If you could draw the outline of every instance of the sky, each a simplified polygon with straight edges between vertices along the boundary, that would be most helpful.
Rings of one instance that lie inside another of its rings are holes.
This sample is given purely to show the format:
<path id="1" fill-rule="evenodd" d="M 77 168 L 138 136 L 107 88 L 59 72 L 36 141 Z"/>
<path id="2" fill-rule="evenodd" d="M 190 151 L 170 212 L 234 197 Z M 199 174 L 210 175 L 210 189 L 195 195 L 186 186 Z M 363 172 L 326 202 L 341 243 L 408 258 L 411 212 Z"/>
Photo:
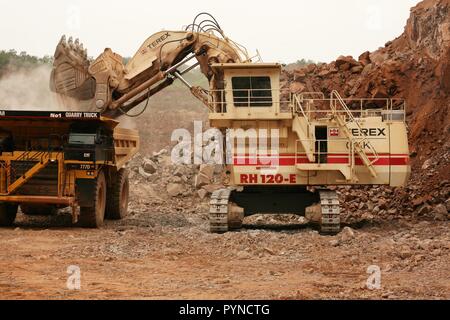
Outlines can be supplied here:
<path id="1" fill-rule="evenodd" d="M 275 1 L 233 0 L 198 0 L 194 1 L 180 0 L 163 1 L 141 0 L 115 1 L 71 0 L 13 0 L 0 0 L 1 5 L 0 18 L 0 50 L 14 49 L 19 52 L 23 51 L 40 56 L 53 54 L 54 49 L 62 34 L 78 37 L 88 50 L 90 56 L 97 57 L 106 46 L 125 57 L 132 56 L 148 36 L 162 30 L 178 30 L 191 23 L 196 15 L 201 12 L 209 12 L 216 18 L 228 37 L 245 46 L 252 56 L 258 51 L 265 62 L 291 63 L 303 58 L 323 62 L 329 62 L 336 59 L 339 55 L 350 55 L 357 57 L 366 50 L 373 51 L 402 34 L 411 9 L 419 0 L 279 0 Z"/>

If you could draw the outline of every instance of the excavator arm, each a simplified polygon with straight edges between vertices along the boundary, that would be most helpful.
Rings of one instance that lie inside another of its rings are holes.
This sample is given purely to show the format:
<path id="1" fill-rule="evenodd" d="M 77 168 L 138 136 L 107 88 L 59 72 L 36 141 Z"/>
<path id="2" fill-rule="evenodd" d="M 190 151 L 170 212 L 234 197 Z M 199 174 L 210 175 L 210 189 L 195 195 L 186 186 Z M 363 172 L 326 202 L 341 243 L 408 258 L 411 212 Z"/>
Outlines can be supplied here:
<path id="1" fill-rule="evenodd" d="M 199 65 L 201 71 L 207 78 L 212 90 L 221 89 L 222 76 L 210 66 L 215 63 L 233 63 L 250 62 L 247 52 L 225 36 L 218 26 L 208 30 L 198 27 L 196 31 L 194 26 L 185 31 L 163 31 L 150 36 L 142 45 L 134 56 L 124 65 L 122 57 L 108 48 L 96 59 L 92 62 L 88 60 L 87 52 L 79 42 L 63 37 L 56 48 L 50 83 L 50 89 L 62 97 L 64 102 L 66 97 L 76 101 L 89 101 L 91 106 L 106 115 L 116 117 L 129 111 L 150 97 L 173 83 L 174 79 L 179 79 L 191 90 L 192 94 L 208 106 L 208 96 L 203 88 L 191 86 L 182 76 Z M 186 64 L 195 58 L 197 62 L 190 66 Z"/>

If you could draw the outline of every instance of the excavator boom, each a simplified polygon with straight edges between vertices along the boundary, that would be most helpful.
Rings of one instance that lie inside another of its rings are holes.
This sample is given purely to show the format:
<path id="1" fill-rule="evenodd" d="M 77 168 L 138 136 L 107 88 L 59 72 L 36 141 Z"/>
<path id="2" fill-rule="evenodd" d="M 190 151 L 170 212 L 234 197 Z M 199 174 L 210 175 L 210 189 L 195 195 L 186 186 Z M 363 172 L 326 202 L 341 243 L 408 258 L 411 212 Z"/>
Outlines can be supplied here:
<path id="1" fill-rule="evenodd" d="M 210 83 L 210 89 L 217 90 L 222 82 L 222 75 L 210 66 L 216 63 L 234 63 L 251 62 L 245 50 L 226 37 L 217 25 L 213 30 L 205 30 L 200 28 L 183 31 L 161 31 L 149 37 L 142 45 L 134 56 L 125 65 L 121 56 L 108 48 L 94 61 L 89 61 L 86 51 L 78 40 L 67 39 L 63 36 L 55 51 L 54 62 L 50 83 L 50 89 L 60 95 L 64 104 L 70 104 L 74 101 L 88 101 L 92 109 L 113 117 L 118 116 L 129 111 L 153 95 L 170 85 L 177 78 L 190 88 L 191 93 L 207 105 L 207 96 L 202 88 L 192 86 L 181 76 L 198 66 Z M 195 64 L 180 70 L 182 66 L 194 59 L 198 60 Z"/>

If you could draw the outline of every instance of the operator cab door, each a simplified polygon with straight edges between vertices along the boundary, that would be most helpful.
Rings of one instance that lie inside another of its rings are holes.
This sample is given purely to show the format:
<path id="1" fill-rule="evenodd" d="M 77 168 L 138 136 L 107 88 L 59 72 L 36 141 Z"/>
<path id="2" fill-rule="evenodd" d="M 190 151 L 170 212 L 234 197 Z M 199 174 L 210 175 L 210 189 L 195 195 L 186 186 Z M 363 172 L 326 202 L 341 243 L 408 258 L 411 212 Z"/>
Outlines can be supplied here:
<path id="1" fill-rule="evenodd" d="M 320 164 L 324 164 L 328 163 L 328 127 L 326 126 L 316 126 L 315 129 L 315 133 L 316 141 L 315 145 L 316 151 L 316 163 Z"/>

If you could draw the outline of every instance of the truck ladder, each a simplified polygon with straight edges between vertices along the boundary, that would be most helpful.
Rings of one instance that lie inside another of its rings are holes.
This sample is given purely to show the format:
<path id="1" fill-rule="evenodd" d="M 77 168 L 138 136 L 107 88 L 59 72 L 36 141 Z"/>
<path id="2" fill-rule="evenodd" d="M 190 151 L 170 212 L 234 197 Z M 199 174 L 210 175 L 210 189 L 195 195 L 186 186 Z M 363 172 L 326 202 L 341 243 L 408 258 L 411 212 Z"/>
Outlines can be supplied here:
<path id="1" fill-rule="evenodd" d="M 373 164 L 379 159 L 379 155 L 366 135 L 363 139 L 356 139 L 351 132 L 353 125 L 363 134 L 362 128 L 338 92 L 335 89 L 331 94 L 331 101 L 330 103 L 333 116 L 345 135 L 353 146 L 355 151 L 361 159 L 363 163 L 368 169 L 373 178 L 378 177 Z M 364 149 L 368 148 L 373 155 L 374 160 L 370 160 Z M 354 153 L 352 153 L 352 157 L 354 157 Z M 337 110 L 339 106 L 341 109 Z"/>
<path id="2" fill-rule="evenodd" d="M 311 123 L 309 119 L 310 114 L 306 114 L 298 96 L 294 94 L 292 97 L 292 100 L 294 104 L 294 109 L 295 113 L 302 115 L 304 117 L 294 117 L 292 125 L 292 130 L 297 133 L 298 136 L 306 153 L 307 157 L 310 162 L 315 162 L 316 158 L 315 151 L 315 133 L 312 127 Z"/>

